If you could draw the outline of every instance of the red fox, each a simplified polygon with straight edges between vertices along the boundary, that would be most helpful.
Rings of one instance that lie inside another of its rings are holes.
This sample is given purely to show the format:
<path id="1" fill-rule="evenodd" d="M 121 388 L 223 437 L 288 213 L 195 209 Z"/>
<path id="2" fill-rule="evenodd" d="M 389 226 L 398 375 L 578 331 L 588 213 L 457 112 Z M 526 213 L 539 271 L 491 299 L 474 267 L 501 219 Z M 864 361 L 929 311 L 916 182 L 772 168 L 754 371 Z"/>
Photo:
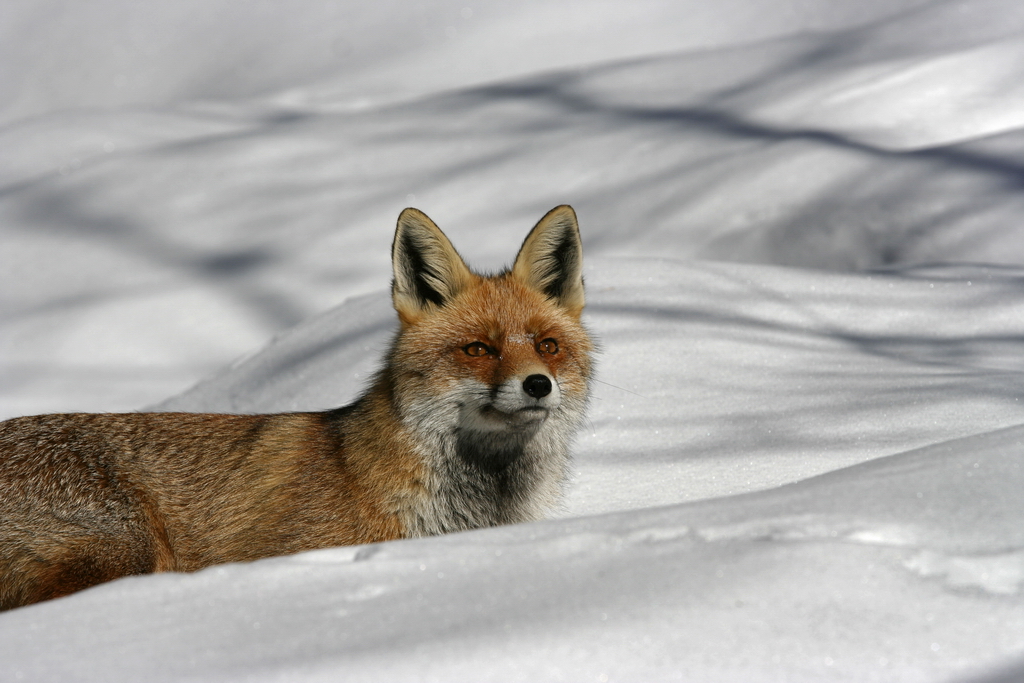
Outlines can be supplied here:
<path id="1" fill-rule="evenodd" d="M 393 271 L 392 296 L 400 325 L 383 366 L 364 395 L 349 406 L 323 412 L 252 415 L 170 413 L 60 414 L 16 418 L 0 423 L 0 610 L 66 595 L 123 576 L 166 571 L 192 571 L 219 563 L 244 561 L 324 547 L 375 542 L 535 520 L 557 504 L 568 473 L 570 442 L 583 421 L 589 394 L 592 342 L 580 319 L 584 304 L 581 245 L 576 215 L 568 205 L 548 212 L 527 236 L 510 270 L 489 277 L 471 272 L 448 239 L 426 215 L 411 207 L 400 214 L 392 249 Z"/>

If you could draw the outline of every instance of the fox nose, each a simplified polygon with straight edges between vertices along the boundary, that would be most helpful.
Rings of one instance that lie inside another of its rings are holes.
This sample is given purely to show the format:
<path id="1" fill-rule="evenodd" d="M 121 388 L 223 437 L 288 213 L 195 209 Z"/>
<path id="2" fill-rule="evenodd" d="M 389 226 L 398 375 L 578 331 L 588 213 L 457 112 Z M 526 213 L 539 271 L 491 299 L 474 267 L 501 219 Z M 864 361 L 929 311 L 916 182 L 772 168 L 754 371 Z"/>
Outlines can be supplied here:
<path id="1" fill-rule="evenodd" d="M 528 395 L 534 398 L 542 398 L 550 394 L 552 387 L 551 380 L 545 375 L 539 374 L 535 374 L 527 377 L 523 382 L 523 389 Z"/>

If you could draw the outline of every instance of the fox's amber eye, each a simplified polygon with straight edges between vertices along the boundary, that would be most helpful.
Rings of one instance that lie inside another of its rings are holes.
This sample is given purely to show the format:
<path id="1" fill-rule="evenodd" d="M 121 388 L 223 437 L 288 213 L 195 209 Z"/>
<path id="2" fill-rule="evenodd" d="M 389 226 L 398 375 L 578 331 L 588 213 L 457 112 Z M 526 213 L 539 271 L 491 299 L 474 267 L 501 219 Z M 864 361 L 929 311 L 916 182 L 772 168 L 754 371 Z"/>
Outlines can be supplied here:
<path id="1" fill-rule="evenodd" d="M 473 342 L 463 347 L 464 352 L 468 355 L 476 357 L 482 357 L 493 353 L 493 350 L 487 345 L 481 342 Z"/>
<path id="2" fill-rule="evenodd" d="M 537 350 L 542 353 L 551 354 L 555 354 L 559 351 L 558 345 L 556 340 L 552 338 L 547 338 L 537 344 Z"/>

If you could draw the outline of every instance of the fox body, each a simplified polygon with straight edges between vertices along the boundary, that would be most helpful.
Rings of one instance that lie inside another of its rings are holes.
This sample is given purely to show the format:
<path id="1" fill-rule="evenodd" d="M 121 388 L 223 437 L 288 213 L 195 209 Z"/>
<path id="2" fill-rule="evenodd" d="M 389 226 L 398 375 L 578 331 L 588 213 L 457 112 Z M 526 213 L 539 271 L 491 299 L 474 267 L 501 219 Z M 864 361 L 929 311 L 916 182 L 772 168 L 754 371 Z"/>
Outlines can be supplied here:
<path id="1" fill-rule="evenodd" d="M 324 412 L 248 415 L 172 413 L 62 414 L 16 418 L 0 423 L 0 610 L 60 596 L 122 576 L 164 571 L 191 571 L 218 563 L 242 561 L 324 547 L 421 536 L 537 519 L 557 504 L 568 472 L 570 441 L 583 420 L 589 391 L 591 341 L 579 318 L 584 305 L 581 245 L 574 211 L 564 205 L 552 210 L 530 231 L 511 269 L 491 277 L 472 273 L 436 224 L 416 209 L 405 209 L 399 219 L 392 251 L 394 274 L 391 296 L 401 324 L 383 366 L 365 394 L 351 405 Z"/>

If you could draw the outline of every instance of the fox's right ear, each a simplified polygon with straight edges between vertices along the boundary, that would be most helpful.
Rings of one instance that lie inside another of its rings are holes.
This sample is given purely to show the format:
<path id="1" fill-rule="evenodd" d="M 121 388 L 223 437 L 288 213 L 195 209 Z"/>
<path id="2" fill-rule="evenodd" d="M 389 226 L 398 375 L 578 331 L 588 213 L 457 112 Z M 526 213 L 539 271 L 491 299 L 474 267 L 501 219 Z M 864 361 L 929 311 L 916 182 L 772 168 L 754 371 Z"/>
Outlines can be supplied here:
<path id="1" fill-rule="evenodd" d="M 394 306 L 404 324 L 413 323 L 424 315 L 445 305 L 471 282 L 472 274 L 449 240 L 427 215 L 414 208 L 405 208 L 399 217 L 392 249 L 393 273 L 392 293 Z"/>

